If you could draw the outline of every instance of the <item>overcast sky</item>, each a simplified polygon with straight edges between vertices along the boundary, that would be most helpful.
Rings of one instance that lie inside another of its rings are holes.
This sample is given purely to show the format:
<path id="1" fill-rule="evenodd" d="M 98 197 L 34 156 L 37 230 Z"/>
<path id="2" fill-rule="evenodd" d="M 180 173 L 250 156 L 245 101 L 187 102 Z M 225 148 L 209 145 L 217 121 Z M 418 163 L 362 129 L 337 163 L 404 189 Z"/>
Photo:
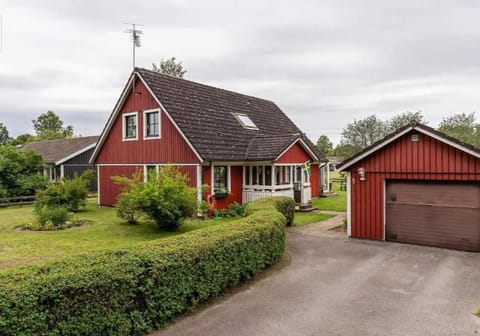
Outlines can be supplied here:
<path id="1" fill-rule="evenodd" d="M 53 1 L 1 0 L 0 9 L 3 19 L 3 47 L 0 53 L 0 121 L 7 125 L 11 135 L 33 132 L 31 120 L 50 109 L 56 112 L 66 123 L 74 126 L 75 134 L 92 135 L 100 133 L 131 70 L 131 47 L 123 22 L 142 23 L 144 34 L 141 48 L 137 49 L 137 66 L 151 68 L 151 63 L 174 56 L 184 64 L 188 79 L 272 100 L 314 141 L 323 133 L 338 142 L 343 127 L 350 122 L 374 114 L 383 119 L 407 111 L 423 111 L 431 126 L 435 126 L 445 117 L 456 113 L 480 111 L 480 0 L 388 1 L 381 0 L 283 1 L 215 1 L 211 0 L 193 1 L 133 1 L 127 0 L 105 1 Z"/>

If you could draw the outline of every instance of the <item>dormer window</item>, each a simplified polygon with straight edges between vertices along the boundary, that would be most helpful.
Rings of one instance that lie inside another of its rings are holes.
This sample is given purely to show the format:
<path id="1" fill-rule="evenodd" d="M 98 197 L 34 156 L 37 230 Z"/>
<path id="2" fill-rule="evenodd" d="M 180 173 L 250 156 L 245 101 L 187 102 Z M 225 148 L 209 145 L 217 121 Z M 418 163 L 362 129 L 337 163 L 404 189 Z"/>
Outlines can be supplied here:
<path id="1" fill-rule="evenodd" d="M 247 129 L 258 130 L 258 128 L 255 124 L 248 116 L 249 115 L 238 113 L 234 113 L 235 118 L 237 119 L 242 126 L 243 127 Z"/>

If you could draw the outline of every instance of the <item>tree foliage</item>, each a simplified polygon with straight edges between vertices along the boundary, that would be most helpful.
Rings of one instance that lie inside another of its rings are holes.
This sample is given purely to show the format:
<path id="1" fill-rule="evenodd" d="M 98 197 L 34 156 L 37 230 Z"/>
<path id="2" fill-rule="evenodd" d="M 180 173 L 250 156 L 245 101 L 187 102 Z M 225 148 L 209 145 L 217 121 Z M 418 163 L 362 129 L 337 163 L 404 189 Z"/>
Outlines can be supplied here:
<path id="1" fill-rule="evenodd" d="M 43 161 L 41 155 L 35 152 L 20 150 L 12 146 L 0 146 L 0 197 L 27 196 L 34 195 L 36 190 L 46 187 L 47 182 L 46 178 L 40 173 L 43 169 Z"/>
<path id="2" fill-rule="evenodd" d="M 117 205 L 118 209 L 117 214 L 130 223 L 135 223 L 137 218 L 136 211 L 140 211 L 156 223 L 158 227 L 173 231 L 178 229 L 182 223 L 184 218 L 193 215 L 197 208 L 196 189 L 188 186 L 188 179 L 186 175 L 182 174 L 173 166 L 164 166 L 157 175 L 154 171 L 151 173 L 146 182 L 141 182 L 141 174 L 137 174 L 132 178 L 121 177 L 117 176 L 113 177 L 114 182 L 120 185 L 122 189 Z M 121 208 L 127 205 L 127 209 Z"/>
<path id="3" fill-rule="evenodd" d="M 183 67 L 182 62 L 176 62 L 176 59 L 177 58 L 173 57 L 169 59 L 161 59 L 158 66 L 154 63 L 152 63 L 152 70 L 163 74 L 172 76 L 174 77 L 183 78 L 185 73 L 187 72 Z"/>
<path id="4" fill-rule="evenodd" d="M 48 111 L 42 114 L 34 120 L 32 120 L 33 126 L 37 136 L 37 140 L 51 140 L 69 138 L 73 137 L 73 126 L 69 126 L 63 127 L 63 121 L 52 111 Z"/>
<path id="5" fill-rule="evenodd" d="M 357 151 L 367 147 L 384 137 L 387 131 L 388 127 L 387 123 L 378 118 L 374 114 L 364 119 L 356 120 L 352 123 L 348 124 L 342 131 L 341 136 L 342 136 L 340 145 L 349 145 Z"/>
<path id="6" fill-rule="evenodd" d="M 328 155 L 332 153 L 333 149 L 333 144 L 328 137 L 329 136 L 323 135 L 321 135 L 318 139 L 316 145 L 316 146 L 324 155 Z"/>
<path id="7" fill-rule="evenodd" d="M 9 133 L 7 128 L 1 121 L 0 123 L 0 146 L 5 145 L 9 143 L 10 139 Z"/>
<path id="8" fill-rule="evenodd" d="M 35 136 L 27 133 L 26 134 L 22 134 L 13 139 L 11 139 L 10 144 L 14 146 L 21 145 L 25 144 L 26 143 L 32 142 L 36 140 Z"/>
<path id="9" fill-rule="evenodd" d="M 388 132 L 392 132 L 400 128 L 410 124 L 416 124 L 420 123 L 423 124 L 427 124 L 422 112 L 420 111 L 416 111 L 418 112 L 406 112 L 393 117 L 393 118 L 388 121 Z"/>
<path id="10" fill-rule="evenodd" d="M 475 113 L 467 114 L 463 113 L 461 114 L 457 114 L 443 119 L 438 128 L 441 131 L 464 142 L 468 143 L 475 146 L 480 147 L 480 124 L 476 122 Z"/>

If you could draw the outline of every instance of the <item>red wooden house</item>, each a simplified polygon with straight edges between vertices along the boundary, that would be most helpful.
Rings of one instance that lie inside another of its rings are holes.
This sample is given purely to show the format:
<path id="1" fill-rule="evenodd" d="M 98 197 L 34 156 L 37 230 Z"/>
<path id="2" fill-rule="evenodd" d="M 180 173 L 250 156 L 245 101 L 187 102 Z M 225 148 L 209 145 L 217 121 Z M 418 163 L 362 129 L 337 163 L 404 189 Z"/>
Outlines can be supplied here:
<path id="1" fill-rule="evenodd" d="M 347 201 L 348 235 L 354 237 L 443 247 L 471 251 L 480 251 L 480 149 L 474 147 L 424 125 L 417 124 L 405 126 L 340 164 L 337 169 L 347 171 Z"/>
<path id="2" fill-rule="evenodd" d="M 191 185 L 198 188 L 198 199 L 214 200 L 217 207 L 222 208 L 233 202 L 243 203 L 271 195 L 285 195 L 296 199 L 298 203 L 306 203 L 313 197 L 318 197 L 320 192 L 319 162 L 322 156 L 311 142 L 273 102 L 161 74 L 148 70 L 136 68 L 131 75 L 101 135 L 91 159 L 98 166 L 98 205 L 114 205 L 120 189 L 111 181 L 111 176 L 118 175 L 129 176 L 140 169 L 147 176 L 149 172 L 167 164 L 176 166 L 188 175 Z M 201 187 L 204 183 L 209 186 L 208 191 L 202 195 Z M 303 168 L 306 162 L 311 167 L 306 174 Z"/>

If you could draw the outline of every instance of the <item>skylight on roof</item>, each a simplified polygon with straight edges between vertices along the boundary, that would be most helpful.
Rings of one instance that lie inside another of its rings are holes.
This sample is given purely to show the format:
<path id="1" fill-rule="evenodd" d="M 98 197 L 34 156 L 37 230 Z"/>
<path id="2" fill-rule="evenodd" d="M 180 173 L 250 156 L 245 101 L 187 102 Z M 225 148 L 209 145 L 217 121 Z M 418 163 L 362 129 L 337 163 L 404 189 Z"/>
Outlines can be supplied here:
<path id="1" fill-rule="evenodd" d="M 252 120 L 246 114 L 234 113 L 234 115 L 236 118 L 244 128 L 258 130 L 258 128 Z"/>

